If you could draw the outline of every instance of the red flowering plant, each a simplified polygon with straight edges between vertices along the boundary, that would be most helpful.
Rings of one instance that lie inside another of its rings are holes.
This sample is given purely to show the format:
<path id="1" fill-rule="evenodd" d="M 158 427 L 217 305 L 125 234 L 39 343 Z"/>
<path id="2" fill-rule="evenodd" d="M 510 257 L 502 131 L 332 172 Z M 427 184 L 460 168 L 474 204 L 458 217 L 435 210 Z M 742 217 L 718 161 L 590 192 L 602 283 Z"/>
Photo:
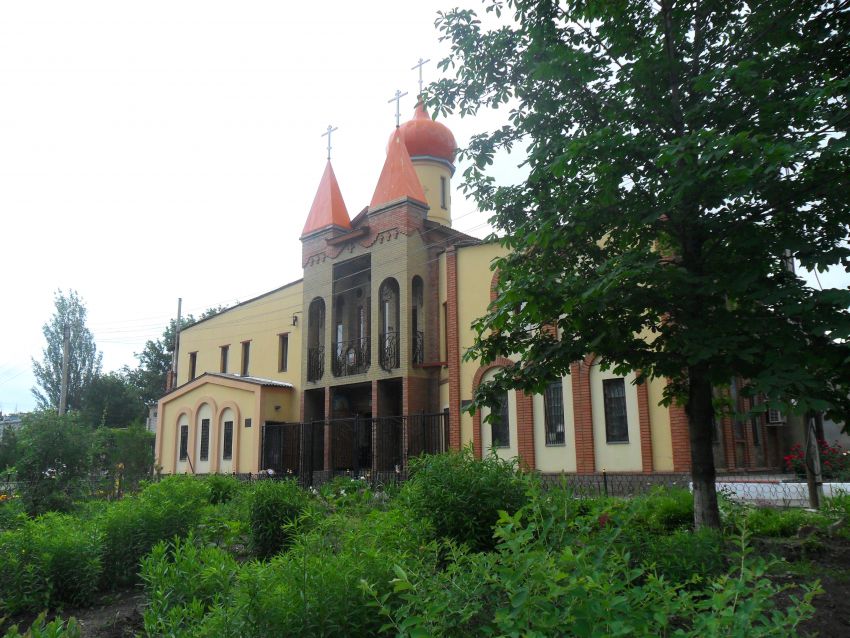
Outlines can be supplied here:
<path id="1" fill-rule="evenodd" d="M 822 475 L 824 479 L 850 480 L 850 452 L 837 443 L 830 444 L 824 440 L 819 440 L 818 445 L 820 454 Z M 794 444 L 791 448 L 789 454 L 784 457 L 786 470 L 795 473 L 799 476 L 805 476 L 805 452 L 801 444 Z"/>

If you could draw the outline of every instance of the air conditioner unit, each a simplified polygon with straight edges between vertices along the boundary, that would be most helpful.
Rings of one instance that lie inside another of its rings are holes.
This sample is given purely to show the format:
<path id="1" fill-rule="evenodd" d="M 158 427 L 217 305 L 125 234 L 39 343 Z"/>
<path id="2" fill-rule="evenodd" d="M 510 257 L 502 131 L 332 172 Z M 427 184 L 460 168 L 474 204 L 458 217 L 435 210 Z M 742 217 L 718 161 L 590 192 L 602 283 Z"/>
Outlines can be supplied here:
<path id="1" fill-rule="evenodd" d="M 767 424 L 782 424 L 786 422 L 786 418 L 781 412 L 780 410 L 774 409 L 769 409 L 767 413 Z"/>

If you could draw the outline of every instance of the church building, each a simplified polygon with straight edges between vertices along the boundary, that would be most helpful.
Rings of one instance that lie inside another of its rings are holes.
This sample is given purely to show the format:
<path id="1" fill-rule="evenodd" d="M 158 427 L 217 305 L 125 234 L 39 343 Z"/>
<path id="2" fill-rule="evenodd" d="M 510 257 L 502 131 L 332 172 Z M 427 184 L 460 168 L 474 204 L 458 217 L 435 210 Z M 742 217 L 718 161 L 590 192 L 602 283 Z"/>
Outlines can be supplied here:
<path id="1" fill-rule="evenodd" d="M 453 230 L 451 198 L 456 144 L 450 129 L 430 117 L 420 102 L 412 118 L 392 131 L 386 159 L 368 206 L 351 218 L 329 159 L 301 233 L 303 277 L 197 323 L 180 333 L 177 383 L 159 400 L 156 462 L 164 473 L 256 473 L 269 470 L 296 475 L 311 483 L 342 472 L 374 477 L 404 474 L 411 456 L 472 445 L 476 456 L 493 452 L 542 473 L 671 473 L 691 470 L 687 420 L 682 408 L 658 406 L 666 381 L 658 378 L 637 386 L 633 375 L 622 377 L 602 369 L 593 358 L 573 364 L 570 374 L 553 382 L 541 396 L 509 391 L 492 423 L 484 420 L 488 412 L 465 412 L 477 386 L 513 361 L 504 358 L 486 365 L 462 358 L 475 339 L 471 325 L 494 299 L 495 274 L 489 264 L 506 249 Z M 715 454 L 717 467 L 736 470 L 780 468 L 780 432 L 764 416 L 746 422 L 718 421 Z"/>

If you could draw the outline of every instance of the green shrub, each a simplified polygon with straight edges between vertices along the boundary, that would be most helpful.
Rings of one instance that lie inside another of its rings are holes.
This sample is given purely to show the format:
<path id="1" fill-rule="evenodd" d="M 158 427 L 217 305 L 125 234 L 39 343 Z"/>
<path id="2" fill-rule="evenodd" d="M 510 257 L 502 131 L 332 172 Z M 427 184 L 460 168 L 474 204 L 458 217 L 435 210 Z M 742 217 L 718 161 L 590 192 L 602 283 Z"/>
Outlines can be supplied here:
<path id="1" fill-rule="evenodd" d="M 678 529 L 689 529 L 693 527 L 694 514 L 693 505 L 693 496 L 689 490 L 681 489 L 668 489 L 660 488 L 647 495 L 635 498 L 630 508 L 634 515 L 633 524 L 638 525 L 655 532 L 671 532 Z"/>
<path id="2" fill-rule="evenodd" d="M 289 480 L 269 480 L 259 482 L 254 486 L 250 502 L 250 528 L 252 549 L 256 556 L 265 559 L 274 555 L 286 547 L 292 536 L 291 526 L 306 508 L 309 498 L 296 482 Z"/>
<path id="3" fill-rule="evenodd" d="M 9 498 L 0 503 L 0 531 L 16 529 L 24 525 L 28 519 L 23 504 L 19 498 Z"/>
<path id="4" fill-rule="evenodd" d="M 493 528 L 501 510 L 516 512 L 527 502 L 528 479 L 518 469 L 515 462 L 505 461 L 492 454 L 481 460 L 475 459 L 471 447 L 459 451 L 436 455 L 427 455 L 411 459 L 411 478 L 402 488 L 400 495 L 402 502 L 416 515 L 429 521 L 440 534 L 459 543 L 466 543 L 475 550 L 488 550 L 494 548 Z"/>
<path id="5" fill-rule="evenodd" d="M 60 417 L 54 411 L 42 411 L 26 416 L 17 441 L 19 456 L 15 466 L 21 485 L 21 497 L 28 513 L 34 516 L 49 511 L 71 511 L 75 501 L 86 495 L 88 475 L 92 466 L 91 451 L 92 430 L 81 423 L 78 414 L 73 412 Z"/>
<path id="6" fill-rule="evenodd" d="M 642 547 L 632 549 L 633 554 L 647 567 L 674 583 L 686 583 L 696 576 L 700 581 L 718 575 L 727 568 L 723 535 L 714 529 L 705 528 L 697 531 L 679 529 L 668 535 L 658 535 L 646 540 Z"/>
<path id="7" fill-rule="evenodd" d="M 126 498 L 113 504 L 97 519 L 103 538 L 103 570 L 102 585 L 107 588 L 136 582 L 140 560 L 159 540 L 185 536 L 199 524 L 208 505 L 209 491 L 203 482 L 192 477 L 172 476 L 146 487 L 138 496 Z"/>
<path id="8" fill-rule="evenodd" d="M 267 563 L 253 566 L 240 577 L 239 590 L 231 609 L 240 610 L 245 620 L 238 624 L 245 636 L 365 636 L 378 634 L 382 621 L 371 605 L 371 600 L 360 584 L 365 581 L 386 589 L 395 576 L 394 565 L 421 564 L 434 554 L 426 547 L 430 531 L 424 523 L 416 524 L 401 510 L 371 512 L 367 517 L 330 516 L 308 533 L 299 537 L 290 550 Z"/>
<path id="9" fill-rule="evenodd" d="M 364 480 L 343 476 L 339 476 L 321 486 L 318 491 L 319 496 L 327 507 L 332 511 L 340 511 L 344 510 L 350 513 L 360 513 L 365 514 L 380 504 L 385 502 L 385 494 L 381 492 L 373 492 L 368 483 Z"/>
<path id="10" fill-rule="evenodd" d="M 28 630 L 23 635 L 20 632 L 17 625 L 14 625 L 5 633 L 3 638 L 81 638 L 82 633 L 79 625 L 73 617 L 65 621 L 59 619 L 55 619 L 50 622 L 46 622 L 46 612 L 42 612 L 33 622 Z"/>
<path id="11" fill-rule="evenodd" d="M 4 566 L 3 577 L 0 581 L 0 614 L 34 613 L 48 607 L 55 608 L 64 605 L 85 605 L 90 603 L 96 590 L 101 568 L 100 554 L 101 550 L 100 539 L 93 527 L 67 515 L 47 514 L 37 519 L 28 521 L 18 529 L 0 533 L 0 563 Z"/>
<path id="12" fill-rule="evenodd" d="M 799 623 L 812 615 L 814 588 L 804 588 L 803 599 L 780 600 L 781 587 L 764 578 L 767 566 L 761 559 L 750 559 L 744 546 L 741 559 L 732 571 L 706 580 L 701 587 L 687 589 L 640 566 L 635 567 L 620 541 L 620 528 L 615 525 L 600 525 L 589 517 L 571 523 L 577 541 L 554 551 L 541 541 L 547 530 L 563 524 L 534 505 L 512 516 L 503 512 L 496 533 L 500 541 L 494 552 L 474 553 L 454 547 L 443 570 L 399 570 L 391 588 L 365 586 L 387 622 L 382 629 L 399 636 L 547 636 L 568 634 L 578 636 L 651 636 L 674 635 L 686 638 L 709 636 L 786 637 L 797 636 Z"/>
<path id="13" fill-rule="evenodd" d="M 216 505 L 227 503 L 237 495 L 243 487 L 243 483 L 234 477 L 213 474 L 205 477 L 204 481 L 209 491 L 209 504 Z"/>
<path id="14" fill-rule="evenodd" d="M 791 537 L 797 534 L 801 526 L 812 525 L 818 528 L 824 528 L 829 523 L 823 516 L 800 509 L 790 509 L 780 510 L 769 508 L 753 508 L 746 513 L 745 522 L 746 528 L 754 537 Z"/>
<path id="15" fill-rule="evenodd" d="M 185 540 L 175 539 L 171 541 L 158 543 L 141 564 L 141 576 L 147 595 L 148 605 L 144 613 L 145 632 L 149 635 L 172 635 L 188 630 L 206 614 L 217 603 L 227 598 L 235 580 L 239 568 L 234 558 L 227 552 L 211 546 L 198 547 L 191 533 Z"/>

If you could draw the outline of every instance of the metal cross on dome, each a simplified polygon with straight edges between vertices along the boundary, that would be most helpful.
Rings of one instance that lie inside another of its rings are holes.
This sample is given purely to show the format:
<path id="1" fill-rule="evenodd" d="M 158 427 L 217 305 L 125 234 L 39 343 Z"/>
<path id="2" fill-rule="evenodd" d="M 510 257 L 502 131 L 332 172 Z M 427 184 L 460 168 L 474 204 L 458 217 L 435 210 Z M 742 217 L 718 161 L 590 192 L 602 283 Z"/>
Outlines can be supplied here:
<path id="1" fill-rule="evenodd" d="M 338 130 L 338 127 L 333 127 L 330 125 L 328 125 L 326 132 L 322 134 L 323 137 L 326 136 L 328 137 L 327 148 L 328 154 L 327 158 L 329 162 L 331 158 L 331 134 L 337 130 Z"/>
<path id="2" fill-rule="evenodd" d="M 400 124 L 400 98 L 409 94 L 406 92 L 403 93 L 399 90 L 397 90 L 394 97 L 388 100 L 388 104 L 394 101 L 396 102 L 396 127 L 399 128 Z"/>
<path id="3" fill-rule="evenodd" d="M 426 63 L 430 62 L 430 59 L 423 59 L 420 57 L 419 62 L 410 69 L 414 70 L 418 68 L 419 74 L 419 95 L 422 96 L 423 87 L 422 68 Z"/>

